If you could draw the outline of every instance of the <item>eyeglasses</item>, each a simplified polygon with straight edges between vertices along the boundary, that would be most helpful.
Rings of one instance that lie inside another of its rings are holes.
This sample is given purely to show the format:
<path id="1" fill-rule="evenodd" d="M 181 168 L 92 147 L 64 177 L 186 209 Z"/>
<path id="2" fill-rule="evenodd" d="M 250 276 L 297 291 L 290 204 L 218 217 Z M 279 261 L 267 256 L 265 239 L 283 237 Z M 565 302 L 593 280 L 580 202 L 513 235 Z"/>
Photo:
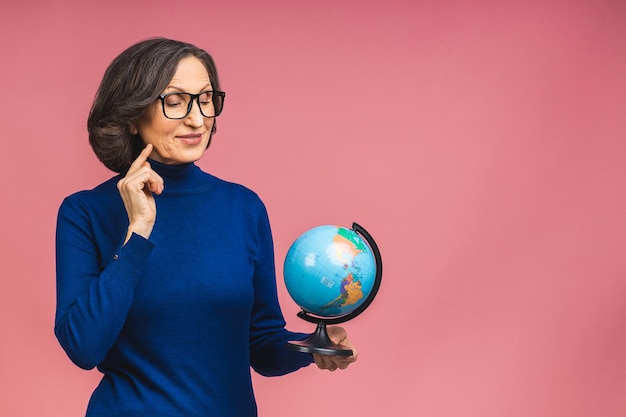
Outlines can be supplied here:
<path id="1" fill-rule="evenodd" d="M 222 112 L 225 96 L 225 92 L 219 91 L 206 91 L 196 94 L 177 92 L 159 95 L 157 98 L 161 100 L 164 116 L 169 119 L 183 119 L 187 117 L 191 111 L 194 101 L 197 103 L 201 113 L 206 118 L 211 118 L 219 116 Z"/>

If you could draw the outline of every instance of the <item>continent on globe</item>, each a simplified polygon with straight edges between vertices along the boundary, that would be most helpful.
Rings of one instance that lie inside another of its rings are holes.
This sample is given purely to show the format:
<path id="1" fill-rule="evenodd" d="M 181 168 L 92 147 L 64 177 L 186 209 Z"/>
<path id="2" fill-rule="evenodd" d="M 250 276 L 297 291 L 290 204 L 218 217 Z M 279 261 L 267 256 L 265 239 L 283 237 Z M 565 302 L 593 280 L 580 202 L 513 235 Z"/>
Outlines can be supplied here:
<path id="1" fill-rule="evenodd" d="M 329 303 L 323 306 L 322 310 L 333 308 L 338 308 L 353 305 L 360 301 L 363 297 L 362 284 L 360 280 L 355 280 L 352 274 L 350 274 L 342 280 L 340 290 L 341 295 Z"/>
<path id="2" fill-rule="evenodd" d="M 355 233 L 348 229 L 338 227 L 334 236 L 333 241 L 338 245 L 334 247 L 347 247 L 352 256 L 351 257 L 352 259 L 358 255 L 358 254 L 367 249 L 363 240 L 358 237 Z M 342 257 L 339 253 L 337 258 L 341 259 Z"/>

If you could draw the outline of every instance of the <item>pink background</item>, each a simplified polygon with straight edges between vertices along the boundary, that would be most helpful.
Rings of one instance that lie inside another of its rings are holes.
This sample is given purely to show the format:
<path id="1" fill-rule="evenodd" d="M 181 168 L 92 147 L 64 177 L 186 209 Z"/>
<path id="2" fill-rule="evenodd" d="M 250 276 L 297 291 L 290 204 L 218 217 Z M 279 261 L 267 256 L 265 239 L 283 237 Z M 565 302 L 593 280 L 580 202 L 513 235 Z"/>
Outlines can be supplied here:
<path id="1" fill-rule="evenodd" d="M 52 335 L 55 303 L 54 238 L 56 211 L 63 197 L 78 190 L 92 187 L 113 175 L 100 165 L 87 145 L 86 116 L 105 66 L 125 47 L 149 36 L 162 35 L 192 42 L 209 50 L 217 61 L 228 100 L 212 147 L 200 165 L 215 175 L 253 187 L 267 203 L 274 231 L 281 303 L 290 327 L 295 330 L 313 330 L 296 316 L 297 308 L 285 292 L 280 268 L 289 245 L 301 232 L 317 224 L 359 222 L 375 237 L 383 253 L 385 273 L 380 295 L 367 312 L 345 326 L 360 352 L 359 362 L 345 372 L 323 373 L 312 367 L 282 378 L 254 377 L 261 416 L 317 416 L 327 413 L 349 416 L 528 417 L 625 416 L 626 412 L 626 120 L 626 4 L 623 0 L 479 1 L 396 0 L 242 1 L 3 1 L 0 6 L 2 151 L 0 223 L 0 416 L 82 417 L 90 393 L 100 377 L 97 371 L 86 372 L 72 365 Z"/>

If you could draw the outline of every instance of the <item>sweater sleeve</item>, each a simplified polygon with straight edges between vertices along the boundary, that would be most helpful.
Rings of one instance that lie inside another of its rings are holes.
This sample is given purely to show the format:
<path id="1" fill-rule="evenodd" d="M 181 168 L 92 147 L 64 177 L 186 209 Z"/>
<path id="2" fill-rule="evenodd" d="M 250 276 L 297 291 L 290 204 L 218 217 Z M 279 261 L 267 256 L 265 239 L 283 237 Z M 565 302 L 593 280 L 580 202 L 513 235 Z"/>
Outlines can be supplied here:
<path id="1" fill-rule="evenodd" d="M 57 221 L 56 244 L 57 300 L 55 323 L 55 334 L 61 345 L 71 360 L 81 368 L 90 369 L 102 362 L 119 335 L 131 306 L 135 287 L 154 245 L 140 236 L 134 234 L 124 246 L 120 246 L 110 259 L 101 259 L 96 229 L 91 220 L 89 209 L 80 199 L 69 197 L 64 201 L 59 210 Z"/>
<path id="2" fill-rule="evenodd" d="M 287 342 L 291 340 L 302 340 L 309 336 L 308 334 L 290 332 L 284 328 L 286 324 L 279 305 L 277 293 L 273 243 L 267 213 L 263 205 L 258 222 L 257 255 L 255 264 L 254 285 L 254 302 L 251 320 L 251 365 L 256 372 L 265 376 L 275 376 L 282 375 L 292 372 L 313 362 L 311 354 L 297 352 L 287 348 Z"/>

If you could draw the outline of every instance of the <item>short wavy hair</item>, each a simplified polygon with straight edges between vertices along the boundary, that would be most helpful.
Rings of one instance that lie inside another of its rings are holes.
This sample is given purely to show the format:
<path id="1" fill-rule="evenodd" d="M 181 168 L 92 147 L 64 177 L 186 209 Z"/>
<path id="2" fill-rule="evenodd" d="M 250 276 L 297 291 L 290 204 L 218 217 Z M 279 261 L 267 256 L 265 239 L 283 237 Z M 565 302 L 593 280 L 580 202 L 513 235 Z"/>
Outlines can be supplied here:
<path id="1" fill-rule="evenodd" d="M 205 65 L 213 90 L 221 90 L 216 67 L 213 58 L 204 50 L 189 43 L 163 38 L 153 38 L 136 43 L 124 51 L 112 61 L 106 70 L 95 97 L 87 122 L 90 144 L 99 160 L 110 170 L 120 173 L 125 173 L 141 151 L 145 145 L 139 136 L 131 134 L 130 127 L 156 99 L 168 85 L 175 73 L 179 62 L 184 58 L 191 56 L 198 58 Z M 211 135 L 216 132 L 215 123 Z"/>

